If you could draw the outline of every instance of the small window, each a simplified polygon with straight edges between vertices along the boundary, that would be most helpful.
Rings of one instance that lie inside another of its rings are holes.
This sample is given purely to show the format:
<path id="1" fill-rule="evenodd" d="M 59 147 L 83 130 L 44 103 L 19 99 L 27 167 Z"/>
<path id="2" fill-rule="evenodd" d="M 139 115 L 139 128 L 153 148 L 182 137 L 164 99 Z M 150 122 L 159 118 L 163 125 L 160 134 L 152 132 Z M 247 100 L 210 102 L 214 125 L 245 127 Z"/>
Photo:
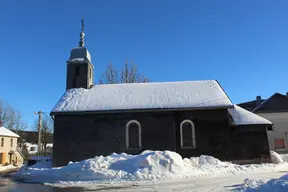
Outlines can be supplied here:
<path id="1" fill-rule="evenodd" d="M 11 138 L 11 147 L 13 147 L 13 138 Z"/>
<path id="2" fill-rule="evenodd" d="M 4 147 L 4 138 L 1 138 L 1 147 Z"/>
<path id="3" fill-rule="evenodd" d="M 91 68 L 89 69 L 90 75 L 90 79 L 92 79 L 92 69 Z"/>
<path id="4" fill-rule="evenodd" d="M 180 127 L 180 134 L 181 148 L 196 148 L 195 132 L 195 128 L 194 123 L 190 120 L 185 120 L 181 122 Z"/>
<path id="5" fill-rule="evenodd" d="M 135 120 L 130 120 L 126 125 L 126 148 L 129 149 L 141 149 L 142 145 L 141 140 L 141 126 L 139 122 Z"/>
<path id="6" fill-rule="evenodd" d="M 275 139 L 274 143 L 275 145 L 275 149 L 284 149 L 285 147 L 285 143 L 284 139 Z"/>

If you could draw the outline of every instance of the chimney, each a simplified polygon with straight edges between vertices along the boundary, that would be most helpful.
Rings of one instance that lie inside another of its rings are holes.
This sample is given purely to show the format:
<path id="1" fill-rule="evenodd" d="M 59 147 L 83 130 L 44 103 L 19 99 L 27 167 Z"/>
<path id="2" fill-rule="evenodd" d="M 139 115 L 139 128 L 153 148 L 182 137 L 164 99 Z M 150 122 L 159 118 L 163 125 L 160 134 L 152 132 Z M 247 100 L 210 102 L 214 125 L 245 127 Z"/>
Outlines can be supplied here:
<path id="1" fill-rule="evenodd" d="M 261 96 L 257 96 L 256 98 L 256 102 L 257 108 L 262 102 Z"/>

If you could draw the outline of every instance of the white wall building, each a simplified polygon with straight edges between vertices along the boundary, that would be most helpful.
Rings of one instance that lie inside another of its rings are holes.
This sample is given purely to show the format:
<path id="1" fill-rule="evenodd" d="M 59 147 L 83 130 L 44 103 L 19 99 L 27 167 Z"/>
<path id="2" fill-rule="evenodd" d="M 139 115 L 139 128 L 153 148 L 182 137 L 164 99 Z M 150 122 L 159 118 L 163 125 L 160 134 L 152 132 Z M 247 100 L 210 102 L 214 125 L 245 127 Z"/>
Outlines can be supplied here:
<path id="1" fill-rule="evenodd" d="M 271 97 L 267 99 L 263 99 L 259 96 L 256 97 L 256 100 L 251 101 L 239 104 L 239 106 L 255 113 L 260 116 L 264 117 L 273 123 L 273 126 L 267 130 L 270 150 L 274 150 L 278 152 L 288 152 L 288 93 L 285 95 L 278 93 L 274 93 Z"/>

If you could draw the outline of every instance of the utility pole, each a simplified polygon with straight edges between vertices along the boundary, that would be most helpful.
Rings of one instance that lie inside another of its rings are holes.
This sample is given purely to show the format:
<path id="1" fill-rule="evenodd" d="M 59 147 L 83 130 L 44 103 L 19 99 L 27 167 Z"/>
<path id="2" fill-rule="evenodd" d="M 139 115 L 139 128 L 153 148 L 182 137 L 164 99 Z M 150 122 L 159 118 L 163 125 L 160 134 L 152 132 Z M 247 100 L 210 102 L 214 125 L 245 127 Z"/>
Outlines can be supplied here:
<path id="1" fill-rule="evenodd" d="M 35 114 L 39 116 L 38 129 L 38 146 L 37 155 L 40 156 L 41 154 L 41 150 L 42 148 L 41 143 L 41 139 L 42 125 L 42 111 L 38 111 L 40 112 L 34 112 Z"/>

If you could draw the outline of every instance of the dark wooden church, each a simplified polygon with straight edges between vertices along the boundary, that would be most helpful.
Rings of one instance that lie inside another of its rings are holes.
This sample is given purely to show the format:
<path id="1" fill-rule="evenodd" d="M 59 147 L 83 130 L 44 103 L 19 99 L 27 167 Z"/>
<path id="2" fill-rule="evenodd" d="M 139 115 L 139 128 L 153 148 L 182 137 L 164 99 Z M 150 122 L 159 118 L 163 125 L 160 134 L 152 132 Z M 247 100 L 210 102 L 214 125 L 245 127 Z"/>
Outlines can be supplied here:
<path id="1" fill-rule="evenodd" d="M 267 120 L 237 106 L 232 103 L 218 82 L 214 80 L 202 81 L 169 82 L 153 83 L 142 83 L 99 85 L 94 85 L 94 67 L 91 62 L 91 57 L 88 51 L 84 46 L 84 32 L 81 31 L 79 47 L 72 49 L 70 57 L 67 63 L 67 90 L 51 112 L 55 123 L 54 133 L 53 162 L 54 166 L 62 166 L 71 161 L 78 161 L 100 155 L 108 155 L 114 152 L 119 153 L 123 152 L 131 154 L 138 154 L 145 150 L 168 150 L 175 151 L 184 157 L 198 156 L 202 154 L 214 156 L 222 160 L 232 161 L 242 163 L 266 161 L 270 159 L 269 148 L 266 129 L 272 123 Z"/>

